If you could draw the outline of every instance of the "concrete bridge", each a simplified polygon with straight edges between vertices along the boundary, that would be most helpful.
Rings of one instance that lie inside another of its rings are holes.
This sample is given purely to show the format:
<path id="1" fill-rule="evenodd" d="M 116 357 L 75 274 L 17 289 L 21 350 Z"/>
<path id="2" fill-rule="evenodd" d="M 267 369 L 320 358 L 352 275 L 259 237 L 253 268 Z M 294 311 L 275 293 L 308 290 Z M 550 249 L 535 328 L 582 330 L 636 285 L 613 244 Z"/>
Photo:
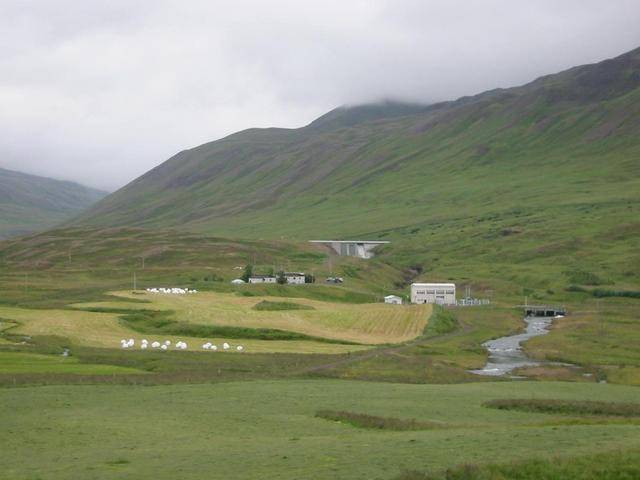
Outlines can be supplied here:
<path id="1" fill-rule="evenodd" d="M 374 241 L 352 240 L 311 240 L 310 243 L 322 244 L 334 250 L 338 255 L 345 256 L 351 256 L 368 259 L 374 256 L 373 249 L 379 245 L 391 243 L 388 241 Z"/>
<path id="2" fill-rule="evenodd" d="M 554 317 L 558 315 L 566 316 L 566 310 L 564 306 L 548 305 L 520 305 L 519 308 L 523 308 L 525 312 L 525 316 L 530 317 Z"/>

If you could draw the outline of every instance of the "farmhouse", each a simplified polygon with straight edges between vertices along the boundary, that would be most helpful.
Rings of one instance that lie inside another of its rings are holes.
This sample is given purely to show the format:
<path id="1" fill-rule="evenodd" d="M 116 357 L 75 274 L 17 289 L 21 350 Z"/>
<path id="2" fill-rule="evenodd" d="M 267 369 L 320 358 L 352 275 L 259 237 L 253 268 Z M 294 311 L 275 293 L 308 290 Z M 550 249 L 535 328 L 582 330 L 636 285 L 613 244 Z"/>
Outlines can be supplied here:
<path id="1" fill-rule="evenodd" d="M 398 296 L 394 295 L 388 295 L 384 297 L 384 302 L 390 304 L 402 304 L 402 298 Z"/>
<path id="2" fill-rule="evenodd" d="M 284 276 L 287 284 L 304 284 L 305 282 L 305 273 L 301 272 L 284 272 Z"/>
<path id="3" fill-rule="evenodd" d="M 411 286 L 411 303 L 423 304 L 425 303 L 429 304 L 452 305 L 456 305 L 456 299 L 455 284 L 451 283 L 413 283 Z"/>
<path id="4" fill-rule="evenodd" d="M 262 275 L 256 275 L 249 277 L 248 281 L 251 284 L 266 283 L 271 283 L 275 284 L 276 282 L 276 277 L 274 276 Z"/>

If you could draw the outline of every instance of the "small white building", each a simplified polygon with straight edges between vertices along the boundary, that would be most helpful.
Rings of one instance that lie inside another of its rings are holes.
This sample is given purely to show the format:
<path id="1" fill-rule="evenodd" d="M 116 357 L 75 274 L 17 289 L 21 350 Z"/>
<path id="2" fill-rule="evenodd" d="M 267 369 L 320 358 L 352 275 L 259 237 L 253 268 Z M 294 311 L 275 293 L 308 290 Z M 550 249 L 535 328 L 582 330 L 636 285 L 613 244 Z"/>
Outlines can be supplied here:
<path id="1" fill-rule="evenodd" d="M 245 281 L 241 279 L 237 278 L 233 280 L 232 279 L 231 284 L 237 285 L 244 284 L 245 284 Z"/>
<path id="2" fill-rule="evenodd" d="M 456 299 L 455 284 L 451 283 L 413 283 L 411 286 L 411 303 L 423 304 L 456 305 Z"/>
<path id="3" fill-rule="evenodd" d="M 284 272 L 284 276 L 287 284 L 304 284 L 305 282 L 305 273 L 301 272 Z"/>
<path id="4" fill-rule="evenodd" d="M 250 284 L 254 284 L 265 283 L 271 284 L 275 284 L 277 280 L 275 276 L 261 275 L 255 275 L 248 278 Z"/>
<path id="5" fill-rule="evenodd" d="M 384 297 L 384 302 L 388 304 L 397 304 L 399 305 L 403 303 L 401 297 L 396 295 L 388 295 Z"/>

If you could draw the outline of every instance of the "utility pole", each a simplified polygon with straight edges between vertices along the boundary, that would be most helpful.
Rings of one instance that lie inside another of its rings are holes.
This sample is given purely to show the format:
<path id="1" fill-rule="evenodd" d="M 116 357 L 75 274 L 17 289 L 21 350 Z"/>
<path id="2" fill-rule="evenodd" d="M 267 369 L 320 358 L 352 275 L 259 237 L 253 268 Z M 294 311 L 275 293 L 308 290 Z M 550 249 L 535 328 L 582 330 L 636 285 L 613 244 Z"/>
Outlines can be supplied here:
<path id="1" fill-rule="evenodd" d="M 133 275 L 133 290 L 136 291 L 137 289 L 137 280 L 136 273 L 134 270 Z"/>

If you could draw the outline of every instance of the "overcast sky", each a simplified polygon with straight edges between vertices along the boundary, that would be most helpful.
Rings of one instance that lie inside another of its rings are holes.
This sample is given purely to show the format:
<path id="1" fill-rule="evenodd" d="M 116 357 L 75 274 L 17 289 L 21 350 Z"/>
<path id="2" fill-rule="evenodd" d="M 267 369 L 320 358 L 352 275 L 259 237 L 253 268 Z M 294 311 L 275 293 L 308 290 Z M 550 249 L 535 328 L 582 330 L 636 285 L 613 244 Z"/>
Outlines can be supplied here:
<path id="1" fill-rule="evenodd" d="M 0 0 L 0 167 L 75 181 L 109 190 L 120 187 L 177 152 L 246 128 L 271 126 L 300 127 L 337 105 L 369 102 L 386 98 L 425 102 L 447 100 L 493 88 L 513 86 L 579 64 L 595 62 L 640 46 L 640 0 L 322 0 L 318 1 L 112 0 Z"/>

